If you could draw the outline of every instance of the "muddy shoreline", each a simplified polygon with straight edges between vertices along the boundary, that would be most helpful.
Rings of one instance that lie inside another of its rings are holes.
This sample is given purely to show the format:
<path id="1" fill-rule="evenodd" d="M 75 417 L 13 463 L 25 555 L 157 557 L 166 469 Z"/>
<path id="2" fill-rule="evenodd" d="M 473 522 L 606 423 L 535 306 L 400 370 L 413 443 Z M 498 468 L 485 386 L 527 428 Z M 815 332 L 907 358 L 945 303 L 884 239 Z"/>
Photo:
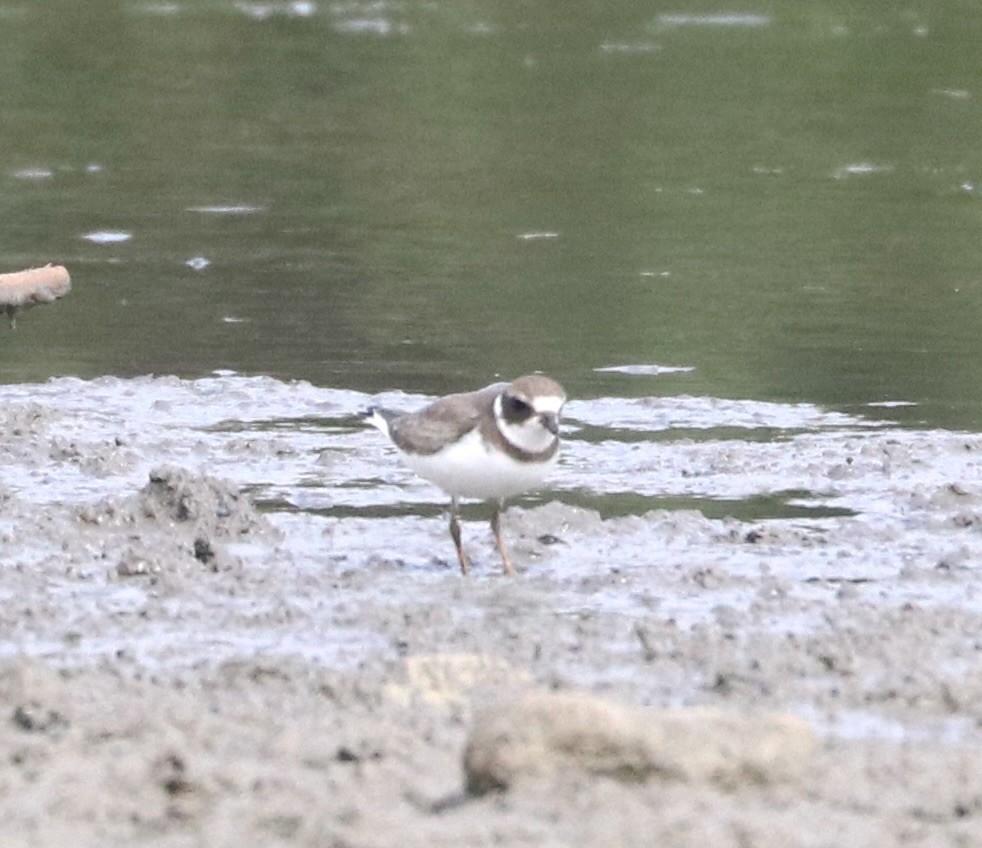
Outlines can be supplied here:
<path id="1" fill-rule="evenodd" d="M 684 398 L 582 401 L 574 405 L 555 492 L 509 509 L 504 524 L 522 574 L 512 581 L 499 576 L 486 524 L 474 509 L 465 528 L 477 573 L 463 580 L 455 567 L 436 493 L 406 475 L 381 444 L 352 421 L 365 395 L 220 374 L 210 379 L 67 380 L 3 389 L 0 598 L 0 731 L 7 760 L 0 774 L 0 811 L 8 844 L 303 845 L 970 845 L 982 838 L 982 604 L 977 566 L 982 553 L 982 435 L 909 429 L 817 409 Z M 728 501 L 774 499 L 773 516 L 710 518 L 695 510 L 643 510 L 644 499 L 673 495 Z M 642 496 L 638 513 L 612 516 L 577 505 L 577 492 L 592 498 Z M 774 727 L 794 729 L 773 744 Z M 789 503 L 806 509 L 784 518 Z"/>

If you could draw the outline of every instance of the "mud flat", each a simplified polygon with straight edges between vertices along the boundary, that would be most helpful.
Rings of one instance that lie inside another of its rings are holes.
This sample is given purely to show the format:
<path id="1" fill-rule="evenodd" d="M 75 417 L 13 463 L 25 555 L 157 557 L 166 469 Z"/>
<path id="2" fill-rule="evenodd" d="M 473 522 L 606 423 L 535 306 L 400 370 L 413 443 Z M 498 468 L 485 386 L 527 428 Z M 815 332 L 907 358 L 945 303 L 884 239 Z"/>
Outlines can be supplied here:
<path id="1" fill-rule="evenodd" d="M 353 416 L 370 399 L 359 393 L 225 374 L 206 379 L 65 380 L 0 388 L 0 542 L 0 817 L 5 845 L 625 846 L 976 845 L 982 838 L 982 435 L 896 427 L 875 415 L 706 398 L 604 399 L 571 403 L 566 453 L 552 491 L 509 510 L 505 523 L 522 575 L 502 579 L 480 509 L 464 527 L 477 567 L 469 580 L 457 572 L 436 492 L 406 474 L 374 433 L 359 429 Z M 383 400 L 412 407 L 423 399 L 392 394 Z"/>

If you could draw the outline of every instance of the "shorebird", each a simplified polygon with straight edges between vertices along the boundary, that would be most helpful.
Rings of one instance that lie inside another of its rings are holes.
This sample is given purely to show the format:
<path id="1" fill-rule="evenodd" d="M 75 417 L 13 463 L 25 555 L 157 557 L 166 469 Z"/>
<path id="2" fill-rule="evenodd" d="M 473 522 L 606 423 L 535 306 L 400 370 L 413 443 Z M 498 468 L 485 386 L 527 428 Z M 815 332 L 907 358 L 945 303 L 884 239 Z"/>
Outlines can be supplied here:
<path id="1" fill-rule="evenodd" d="M 567 396 L 561 386 L 549 377 L 529 374 L 508 383 L 496 383 L 476 391 L 448 395 L 413 413 L 401 413 L 374 407 L 364 413 L 364 419 L 390 437 L 406 465 L 418 475 L 438 486 L 450 496 L 450 531 L 462 573 L 467 575 L 471 563 L 462 545 L 459 515 L 459 498 L 472 498 L 492 502 L 491 527 L 506 575 L 516 573 L 502 538 L 500 518 L 507 498 L 539 487 L 556 462 L 558 456 L 560 415 Z"/>

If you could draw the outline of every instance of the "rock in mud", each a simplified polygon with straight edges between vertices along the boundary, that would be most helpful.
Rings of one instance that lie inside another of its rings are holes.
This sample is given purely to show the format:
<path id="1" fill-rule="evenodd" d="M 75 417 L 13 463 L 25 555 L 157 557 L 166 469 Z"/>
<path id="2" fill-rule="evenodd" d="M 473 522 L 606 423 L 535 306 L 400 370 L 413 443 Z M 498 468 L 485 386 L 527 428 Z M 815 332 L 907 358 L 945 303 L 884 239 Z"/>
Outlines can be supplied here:
<path id="1" fill-rule="evenodd" d="M 16 328 L 16 318 L 20 312 L 39 304 L 52 303 L 71 292 L 70 276 L 65 266 L 49 264 L 43 267 L 32 268 L 17 272 L 0 274 L 0 309 L 7 315 L 12 329 Z"/>
<path id="2" fill-rule="evenodd" d="M 574 773 L 604 776 L 626 784 L 652 781 L 707 782 L 729 788 L 745 784 L 769 783 L 790 775 L 804 766 L 817 743 L 811 729 L 805 722 L 792 716 L 750 718 L 706 708 L 655 710 L 624 707 L 588 694 L 535 691 L 477 714 L 464 756 L 467 789 L 472 795 L 504 790 L 528 779 L 554 779 Z"/>

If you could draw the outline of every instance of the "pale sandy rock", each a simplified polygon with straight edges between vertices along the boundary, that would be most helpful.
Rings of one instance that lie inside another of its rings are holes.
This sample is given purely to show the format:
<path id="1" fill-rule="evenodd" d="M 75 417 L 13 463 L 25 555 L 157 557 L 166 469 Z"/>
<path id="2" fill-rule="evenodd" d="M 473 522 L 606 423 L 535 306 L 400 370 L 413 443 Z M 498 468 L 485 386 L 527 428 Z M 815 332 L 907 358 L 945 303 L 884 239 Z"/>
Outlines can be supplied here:
<path id="1" fill-rule="evenodd" d="M 798 770 L 808 759 L 816 744 L 811 728 L 803 721 L 791 716 L 755 718 L 733 715 L 709 708 L 659 710 L 624 707 L 588 694 L 535 691 L 499 704 L 476 716 L 463 758 L 469 792 L 476 794 L 508 788 L 524 779 L 556 777 L 571 772 L 601 775 L 626 783 L 640 783 L 651 780 L 710 782 L 723 786 L 770 782 Z"/>
<path id="2" fill-rule="evenodd" d="M 7 316 L 13 329 L 16 325 L 16 318 L 19 312 L 41 303 L 51 303 L 71 292 L 70 275 L 64 266 L 49 265 L 6 274 L 0 274 L 0 308 Z"/>

